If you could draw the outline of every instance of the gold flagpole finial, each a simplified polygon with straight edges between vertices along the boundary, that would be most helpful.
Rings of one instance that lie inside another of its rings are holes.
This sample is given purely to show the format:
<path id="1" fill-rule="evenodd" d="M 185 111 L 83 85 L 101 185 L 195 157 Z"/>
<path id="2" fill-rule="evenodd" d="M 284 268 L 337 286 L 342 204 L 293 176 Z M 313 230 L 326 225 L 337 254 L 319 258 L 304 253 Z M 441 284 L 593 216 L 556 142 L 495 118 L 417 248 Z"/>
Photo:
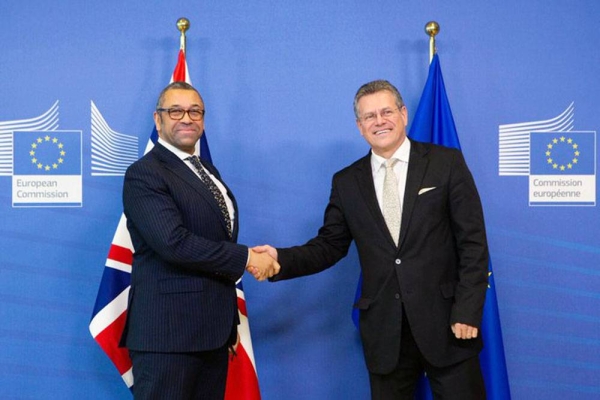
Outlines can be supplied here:
<path id="1" fill-rule="evenodd" d="M 429 47 L 430 53 L 430 64 L 437 50 L 435 44 L 435 36 L 439 33 L 440 29 L 440 27 L 438 23 L 434 21 L 429 21 L 425 26 L 425 31 L 430 37 L 430 43 Z"/>
<path id="2" fill-rule="evenodd" d="M 176 25 L 178 29 L 181 33 L 180 40 L 180 47 L 184 52 L 185 54 L 186 48 L 186 38 L 185 34 L 188 29 L 189 29 L 190 25 L 190 21 L 186 18 L 179 18 Z"/>

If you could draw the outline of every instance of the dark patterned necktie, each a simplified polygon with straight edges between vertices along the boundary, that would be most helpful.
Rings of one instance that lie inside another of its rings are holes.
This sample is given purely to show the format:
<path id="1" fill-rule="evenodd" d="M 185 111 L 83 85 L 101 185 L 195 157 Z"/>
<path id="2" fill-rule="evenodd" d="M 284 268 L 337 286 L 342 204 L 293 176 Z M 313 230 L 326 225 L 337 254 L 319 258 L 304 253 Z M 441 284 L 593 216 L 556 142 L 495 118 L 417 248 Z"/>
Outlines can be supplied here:
<path id="1" fill-rule="evenodd" d="M 187 158 L 196 169 L 198 172 L 201 180 L 207 187 L 213 195 L 220 209 L 228 229 L 230 239 L 232 235 L 231 224 L 231 220 L 227 206 L 224 197 L 222 193 L 212 179 L 208 175 L 201 164 L 200 159 L 196 156 L 192 156 Z"/>

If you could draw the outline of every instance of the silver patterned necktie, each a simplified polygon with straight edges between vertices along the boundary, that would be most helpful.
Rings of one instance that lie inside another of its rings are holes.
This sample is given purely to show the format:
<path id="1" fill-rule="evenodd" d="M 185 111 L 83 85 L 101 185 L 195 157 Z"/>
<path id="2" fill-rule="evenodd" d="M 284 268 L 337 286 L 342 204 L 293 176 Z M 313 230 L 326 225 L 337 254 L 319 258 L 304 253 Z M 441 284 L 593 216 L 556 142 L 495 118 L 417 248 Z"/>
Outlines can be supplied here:
<path id="1" fill-rule="evenodd" d="M 382 210 L 385 221 L 395 244 L 398 245 L 400 229 L 401 213 L 401 206 L 399 196 L 398 182 L 397 177 L 393 169 L 399 159 L 390 159 L 385 161 L 385 175 L 383 188 L 382 205 Z"/>
<path id="2" fill-rule="evenodd" d="M 186 158 L 187 161 L 188 159 L 196 169 L 199 174 L 201 180 L 207 187 L 210 191 L 214 197 L 217 203 L 222 214 L 228 230 L 229 237 L 231 238 L 232 235 L 231 220 L 227 206 L 224 197 L 222 193 L 212 179 L 208 175 L 204 169 L 198 156 L 194 155 Z"/>

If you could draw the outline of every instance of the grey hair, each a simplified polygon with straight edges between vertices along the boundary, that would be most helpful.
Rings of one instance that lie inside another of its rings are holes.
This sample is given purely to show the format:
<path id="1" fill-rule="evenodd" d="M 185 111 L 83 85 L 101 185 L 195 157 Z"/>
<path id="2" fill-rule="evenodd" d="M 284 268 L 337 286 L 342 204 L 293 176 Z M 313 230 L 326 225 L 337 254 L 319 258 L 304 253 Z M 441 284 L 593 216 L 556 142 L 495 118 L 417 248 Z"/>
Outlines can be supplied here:
<path id="1" fill-rule="evenodd" d="M 404 102 L 400 93 L 396 87 L 386 80 L 376 80 L 367 83 L 361 86 L 358 90 L 355 96 L 354 101 L 354 111 L 356 119 L 359 120 L 358 109 L 358 103 L 361 98 L 365 96 L 377 93 L 383 91 L 388 91 L 394 95 L 396 104 L 399 109 L 404 106 Z"/>

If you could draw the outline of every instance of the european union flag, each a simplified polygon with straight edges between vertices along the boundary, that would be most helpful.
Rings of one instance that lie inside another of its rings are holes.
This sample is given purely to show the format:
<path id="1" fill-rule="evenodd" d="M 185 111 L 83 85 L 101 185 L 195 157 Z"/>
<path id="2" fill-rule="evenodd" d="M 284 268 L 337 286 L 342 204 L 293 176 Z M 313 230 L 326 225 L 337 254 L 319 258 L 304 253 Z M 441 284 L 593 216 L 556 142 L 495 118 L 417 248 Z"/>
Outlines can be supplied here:
<path id="1" fill-rule="evenodd" d="M 530 137 L 530 175 L 593 175 L 595 171 L 595 132 L 569 131 L 563 132 L 531 132 Z"/>
<path id="2" fill-rule="evenodd" d="M 13 175 L 82 175 L 82 162 L 81 131 L 15 131 L 13 135 Z"/>
<path id="3" fill-rule="evenodd" d="M 418 141 L 427 142 L 454 148 L 460 149 L 460 145 L 454 121 L 446 92 L 438 56 L 436 53 L 430 65 L 428 77 L 418 106 L 413 119 L 409 134 L 410 138 Z"/>

